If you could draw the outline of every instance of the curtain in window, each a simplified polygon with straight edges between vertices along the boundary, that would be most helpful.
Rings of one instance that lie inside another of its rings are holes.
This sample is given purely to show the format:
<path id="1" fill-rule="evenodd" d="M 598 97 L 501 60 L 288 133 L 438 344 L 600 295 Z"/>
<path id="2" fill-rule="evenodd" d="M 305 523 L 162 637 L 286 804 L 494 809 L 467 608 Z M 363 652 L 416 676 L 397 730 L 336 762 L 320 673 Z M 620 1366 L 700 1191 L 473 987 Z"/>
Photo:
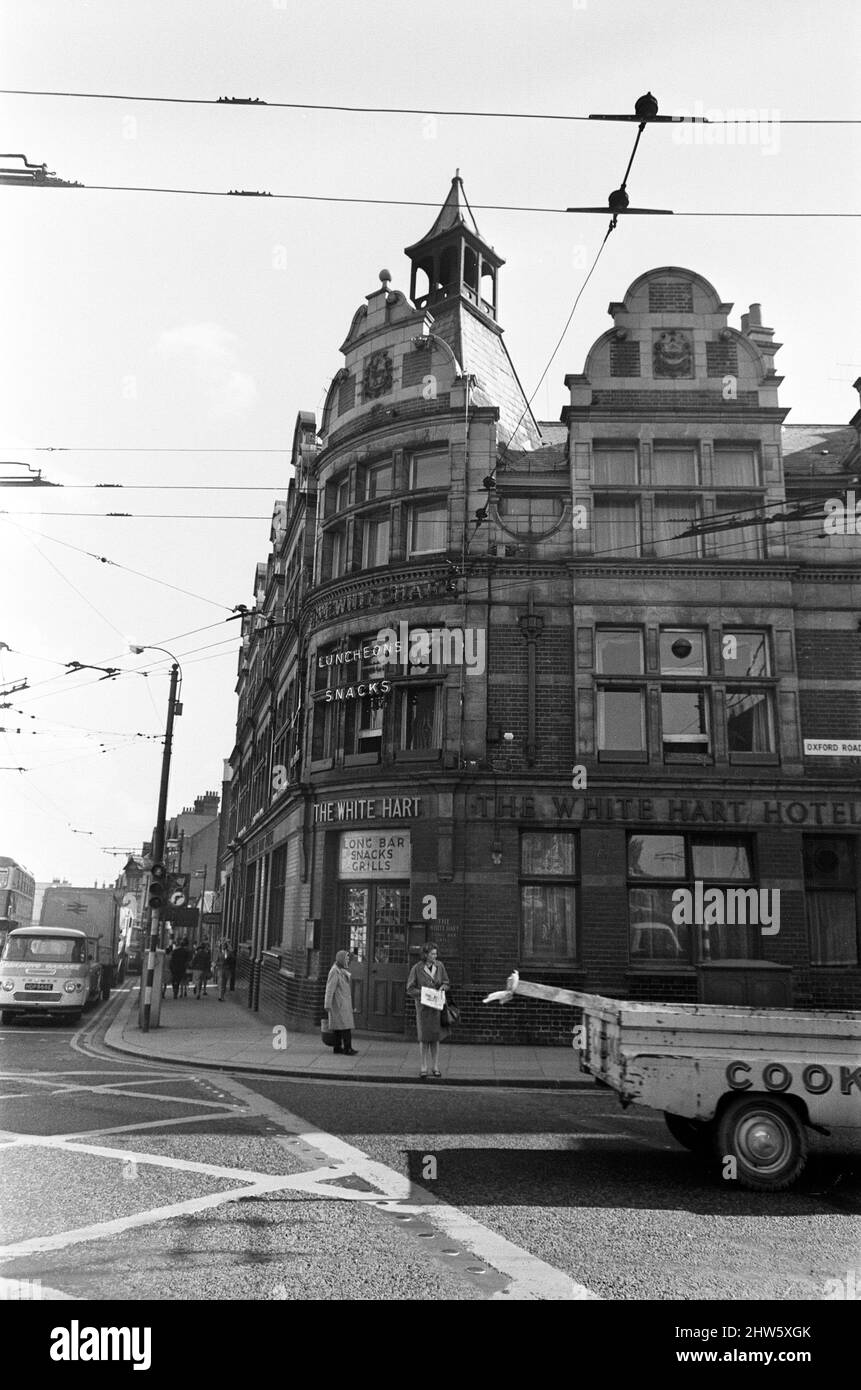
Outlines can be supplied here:
<path id="1" fill-rule="evenodd" d="M 387 564 L 389 559 L 390 525 L 389 513 L 373 516 L 365 519 L 363 568 L 369 568 Z"/>
<path id="2" fill-rule="evenodd" d="M 445 505 L 435 505 L 428 507 L 415 507 L 412 514 L 411 541 L 411 551 L 416 554 L 443 551 L 446 547 L 446 530 L 447 514 Z"/>
<path id="3" fill-rule="evenodd" d="M 764 550 L 762 529 L 759 525 L 740 526 L 716 533 L 717 550 L 718 556 L 733 559 L 763 559 Z M 748 515 L 752 512 L 760 511 L 762 507 L 762 499 L 756 496 L 734 495 L 723 495 L 716 498 L 716 512 L 721 513 L 737 513 L 741 515 Z M 725 516 L 720 519 L 727 521 L 733 520 L 731 516 Z"/>
<path id="4" fill-rule="evenodd" d="M 692 845 L 692 866 L 694 879 L 727 879 L 750 880 L 751 876 L 750 848 L 746 842 L 723 839 L 695 840 Z"/>
<path id="5" fill-rule="evenodd" d="M 698 503 L 694 497 L 687 495 L 668 497 L 656 497 L 654 504 L 654 547 L 656 556 L 663 558 L 676 557 L 697 557 L 700 553 L 700 539 L 696 536 L 678 538 L 680 533 L 698 520 Z"/>
<path id="6" fill-rule="evenodd" d="M 524 875 L 546 874 L 564 876 L 574 876 L 576 872 L 576 838 L 573 832 L 528 832 L 521 835 L 521 870 Z"/>
<path id="7" fill-rule="evenodd" d="M 754 451 L 718 448 L 715 451 L 715 481 L 720 486 L 757 486 L 760 482 L 757 458 Z"/>
<path id="8" fill-rule="evenodd" d="M 770 696 L 768 692 L 732 690 L 727 689 L 726 708 L 729 752 L 765 753 L 773 751 L 773 740 Z"/>
<path id="9" fill-rule="evenodd" d="M 638 690 L 599 689 L 598 694 L 598 721 L 599 751 L 610 752 L 643 752 L 646 747 L 644 691 Z"/>
<path id="10" fill-rule="evenodd" d="M 855 916 L 855 894 L 843 892 L 810 892 L 806 893 L 807 915 L 812 965 L 837 965 L 854 966 L 858 964 L 858 952 Z"/>
<path id="11" fill-rule="evenodd" d="M 407 689 L 402 694 L 403 724 L 403 737 L 402 746 L 405 751 L 415 751 L 439 747 L 439 740 L 436 727 L 436 686 Z"/>
<path id="12" fill-rule="evenodd" d="M 618 484 L 636 484 L 638 480 L 637 475 L 637 455 L 635 449 L 620 449 L 596 448 L 593 455 L 594 483 L 599 486 Z"/>
<path id="13" fill-rule="evenodd" d="M 698 466 L 696 453 L 692 450 L 655 450 L 653 457 L 653 482 L 657 485 L 695 485 L 698 481 Z"/>
<path id="14" fill-rule="evenodd" d="M 596 555 L 617 555 L 623 558 L 639 557 L 640 551 L 639 506 L 634 502 L 618 502 L 603 498 L 594 500 L 594 526 L 595 530 L 594 549 Z"/>
<path id="15" fill-rule="evenodd" d="M 564 961 L 574 957 L 576 945 L 575 928 L 575 890 L 572 885 L 521 885 L 521 896 L 524 957 L 549 961 Z"/>

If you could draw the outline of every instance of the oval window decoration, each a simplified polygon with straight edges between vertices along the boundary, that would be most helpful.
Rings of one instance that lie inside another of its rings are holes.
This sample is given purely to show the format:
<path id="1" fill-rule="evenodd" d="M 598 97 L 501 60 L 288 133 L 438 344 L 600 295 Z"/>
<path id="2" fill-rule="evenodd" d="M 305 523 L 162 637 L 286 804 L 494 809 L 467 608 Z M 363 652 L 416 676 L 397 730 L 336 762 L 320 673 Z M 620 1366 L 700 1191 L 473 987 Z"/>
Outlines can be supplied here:
<path id="1" fill-rule="evenodd" d="M 544 494 L 537 495 L 514 493 L 499 497 L 498 516 L 503 527 L 514 534 L 535 537 L 545 536 L 557 528 L 563 516 L 564 503 L 561 497 Z"/>

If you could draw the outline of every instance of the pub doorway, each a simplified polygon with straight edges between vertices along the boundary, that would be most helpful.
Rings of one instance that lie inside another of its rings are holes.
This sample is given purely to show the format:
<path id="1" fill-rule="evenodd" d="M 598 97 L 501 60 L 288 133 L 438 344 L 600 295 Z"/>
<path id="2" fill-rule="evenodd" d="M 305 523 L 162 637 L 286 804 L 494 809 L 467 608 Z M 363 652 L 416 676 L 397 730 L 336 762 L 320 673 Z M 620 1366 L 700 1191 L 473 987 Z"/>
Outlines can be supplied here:
<path id="1" fill-rule="evenodd" d="M 410 889 L 408 883 L 382 883 L 375 881 L 341 886 L 339 939 L 347 944 L 352 955 L 353 998 L 356 1029 L 403 1033 L 405 987 L 408 971 L 408 930 Z"/>

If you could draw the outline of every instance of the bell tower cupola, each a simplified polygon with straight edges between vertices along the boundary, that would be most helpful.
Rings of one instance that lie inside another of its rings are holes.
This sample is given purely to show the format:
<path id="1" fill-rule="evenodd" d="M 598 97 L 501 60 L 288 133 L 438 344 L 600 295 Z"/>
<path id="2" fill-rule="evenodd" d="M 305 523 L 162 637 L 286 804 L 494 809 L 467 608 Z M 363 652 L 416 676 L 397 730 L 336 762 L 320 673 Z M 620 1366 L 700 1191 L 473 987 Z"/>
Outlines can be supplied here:
<path id="1" fill-rule="evenodd" d="M 447 197 L 433 225 L 423 238 L 404 250 L 412 263 L 410 297 L 419 309 L 429 308 L 436 314 L 441 303 L 459 299 L 495 323 L 497 319 L 498 270 L 505 262 L 481 236 L 465 194 L 460 174 L 457 169 Z"/>

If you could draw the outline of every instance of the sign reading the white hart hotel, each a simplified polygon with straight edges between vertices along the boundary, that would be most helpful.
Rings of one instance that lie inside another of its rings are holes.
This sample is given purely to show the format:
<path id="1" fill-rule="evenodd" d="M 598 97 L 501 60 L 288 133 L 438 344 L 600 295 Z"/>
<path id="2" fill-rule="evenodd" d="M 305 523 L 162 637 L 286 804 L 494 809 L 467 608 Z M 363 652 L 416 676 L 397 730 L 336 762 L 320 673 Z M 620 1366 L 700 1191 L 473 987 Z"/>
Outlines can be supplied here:
<path id="1" fill-rule="evenodd" d="M 411 868 L 411 853 L 410 832 L 343 832 L 340 838 L 339 855 L 339 879 L 355 879 L 371 877 L 409 877 Z"/>

